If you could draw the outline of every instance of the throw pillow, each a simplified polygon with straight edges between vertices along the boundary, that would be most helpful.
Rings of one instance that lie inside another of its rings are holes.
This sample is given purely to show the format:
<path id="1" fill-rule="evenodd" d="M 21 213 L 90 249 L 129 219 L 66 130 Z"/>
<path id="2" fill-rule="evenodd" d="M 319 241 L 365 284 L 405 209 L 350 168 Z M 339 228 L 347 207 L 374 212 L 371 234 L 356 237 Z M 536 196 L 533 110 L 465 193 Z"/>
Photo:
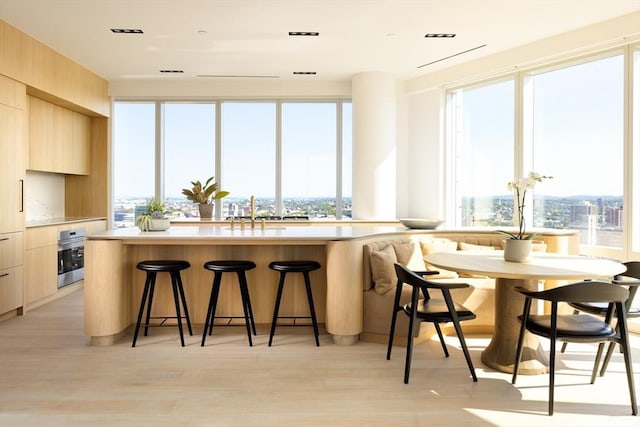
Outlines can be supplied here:
<path id="1" fill-rule="evenodd" d="M 397 278 L 394 265 L 397 261 L 395 251 L 392 245 L 389 245 L 379 251 L 372 251 L 370 257 L 370 261 L 372 276 L 375 292 L 381 295 L 387 292 L 395 287 L 397 283 Z"/>
<path id="2" fill-rule="evenodd" d="M 410 241 L 401 242 L 396 241 L 391 243 L 395 251 L 397 262 L 403 265 L 403 266 L 407 266 L 413 254 L 414 250 L 414 243 Z"/>

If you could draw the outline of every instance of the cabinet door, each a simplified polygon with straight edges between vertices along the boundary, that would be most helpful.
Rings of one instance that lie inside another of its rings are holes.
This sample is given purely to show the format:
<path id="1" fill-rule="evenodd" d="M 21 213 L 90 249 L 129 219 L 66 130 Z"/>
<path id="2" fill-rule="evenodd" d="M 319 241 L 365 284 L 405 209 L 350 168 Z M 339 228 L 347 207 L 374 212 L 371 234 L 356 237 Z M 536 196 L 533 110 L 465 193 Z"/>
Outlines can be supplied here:
<path id="1" fill-rule="evenodd" d="M 24 224 L 24 201 L 25 155 L 23 133 L 24 135 L 23 111 L 5 105 L 0 103 L 0 233 L 22 231 Z"/>
<path id="2" fill-rule="evenodd" d="M 22 266 L 9 269 L 0 270 L 0 314 L 2 314 L 23 306 L 22 300 L 23 296 L 23 290 L 22 286 L 23 280 L 23 270 Z"/>
<path id="3" fill-rule="evenodd" d="M 24 262 L 25 274 L 25 303 L 28 305 L 38 300 L 52 295 L 57 292 L 57 246 L 46 246 L 25 251 L 25 258 Z"/>
<path id="4" fill-rule="evenodd" d="M 29 169 L 34 170 L 52 172 L 54 171 L 54 148 L 53 139 L 54 126 L 53 122 L 54 118 L 54 105 L 34 97 L 29 97 L 29 154 L 28 159 Z"/>
<path id="5" fill-rule="evenodd" d="M 88 175 L 90 171 L 90 141 L 91 137 L 90 128 L 90 118 L 82 114 L 74 112 L 73 115 L 73 128 L 71 154 L 71 173 L 82 175 Z"/>
<path id="6" fill-rule="evenodd" d="M 54 172 L 63 173 L 68 173 L 73 170 L 72 159 L 73 129 L 73 112 L 63 107 L 54 106 L 54 113 L 53 126 L 54 124 L 53 139 Z"/>

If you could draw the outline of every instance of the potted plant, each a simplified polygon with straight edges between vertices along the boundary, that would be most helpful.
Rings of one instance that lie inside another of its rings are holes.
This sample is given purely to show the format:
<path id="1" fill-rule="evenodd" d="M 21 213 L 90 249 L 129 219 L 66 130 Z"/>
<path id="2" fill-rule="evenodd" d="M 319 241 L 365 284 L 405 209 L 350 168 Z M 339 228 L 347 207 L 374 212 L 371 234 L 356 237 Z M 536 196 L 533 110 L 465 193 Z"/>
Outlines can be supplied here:
<path id="1" fill-rule="evenodd" d="M 192 188 L 190 189 L 182 189 L 182 194 L 185 195 L 188 200 L 198 204 L 201 218 L 209 219 L 212 217 L 213 207 L 213 201 L 226 197 L 229 193 L 228 191 L 218 190 L 218 183 L 212 180 L 215 178 L 212 176 L 206 180 L 203 185 L 200 180 L 191 182 Z"/>
<path id="2" fill-rule="evenodd" d="M 524 262 L 528 261 L 532 248 L 532 240 L 538 233 L 526 234 L 525 218 L 524 213 L 527 190 L 533 189 L 537 182 L 541 182 L 545 179 L 551 179 L 551 176 L 544 176 L 532 171 L 527 176 L 508 183 L 508 189 L 515 192 L 515 197 L 517 205 L 517 211 L 518 229 L 517 233 L 500 230 L 497 231 L 509 237 L 505 242 L 504 257 L 506 261 L 519 262 Z"/>
<path id="3" fill-rule="evenodd" d="M 167 230 L 170 226 L 170 221 L 166 215 L 166 206 L 165 202 L 153 198 L 149 198 L 147 202 L 144 213 L 140 214 L 136 219 L 136 224 L 140 229 L 142 231 L 160 231 Z"/>

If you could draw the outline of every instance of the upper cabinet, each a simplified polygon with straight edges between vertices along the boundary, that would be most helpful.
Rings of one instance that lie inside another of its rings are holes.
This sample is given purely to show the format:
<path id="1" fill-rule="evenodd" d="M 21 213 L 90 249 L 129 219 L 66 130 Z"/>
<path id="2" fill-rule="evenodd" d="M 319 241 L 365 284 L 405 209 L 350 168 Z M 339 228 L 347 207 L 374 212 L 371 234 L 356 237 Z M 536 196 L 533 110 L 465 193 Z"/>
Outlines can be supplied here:
<path id="1" fill-rule="evenodd" d="M 22 232 L 24 224 L 24 187 L 26 154 L 24 132 L 25 134 L 25 105 L 26 89 L 24 85 L 0 75 L 0 210 L 0 233 Z"/>
<path id="2" fill-rule="evenodd" d="M 29 165 L 28 169 L 40 171 L 79 175 L 87 175 L 90 171 L 90 149 L 91 133 L 90 118 L 84 115 L 37 98 L 29 96 Z"/>

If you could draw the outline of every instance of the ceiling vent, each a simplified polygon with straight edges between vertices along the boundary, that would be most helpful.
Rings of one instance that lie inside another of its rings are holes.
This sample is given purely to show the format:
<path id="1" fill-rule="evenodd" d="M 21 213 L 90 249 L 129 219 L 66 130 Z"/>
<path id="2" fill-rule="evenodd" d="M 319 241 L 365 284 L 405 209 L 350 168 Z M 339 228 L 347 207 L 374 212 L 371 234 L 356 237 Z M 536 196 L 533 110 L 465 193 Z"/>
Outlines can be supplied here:
<path id="1" fill-rule="evenodd" d="M 112 33 L 123 34 L 143 34 L 143 30 L 139 29 L 135 29 L 117 28 L 111 28 Z"/>
<path id="2" fill-rule="evenodd" d="M 172 73 L 184 73 L 184 71 L 183 70 L 171 69 L 162 69 L 158 71 L 161 73 L 167 73 L 171 74 Z"/>
<path id="3" fill-rule="evenodd" d="M 419 66 L 416 68 L 422 68 L 442 61 L 473 51 L 487 46 L 486 44 L 482 44 L 484 45 L 477 46 L 473 48 L 462 51 L 436 60 Z"/>
<path id="4" fill-rule="evenodd" d="M 293 74 L 296 75 L 315 75 L 318 74 L 314 71 L 294 71 Z"/>
<path id="5" fill-rule="evenodd" d="M 205 74 L 198 74 L 200 75 L 196 75 L 196 77 L 205 78 L 279 78 L 279 76 L 277 75 L 227 75 Z"/>

